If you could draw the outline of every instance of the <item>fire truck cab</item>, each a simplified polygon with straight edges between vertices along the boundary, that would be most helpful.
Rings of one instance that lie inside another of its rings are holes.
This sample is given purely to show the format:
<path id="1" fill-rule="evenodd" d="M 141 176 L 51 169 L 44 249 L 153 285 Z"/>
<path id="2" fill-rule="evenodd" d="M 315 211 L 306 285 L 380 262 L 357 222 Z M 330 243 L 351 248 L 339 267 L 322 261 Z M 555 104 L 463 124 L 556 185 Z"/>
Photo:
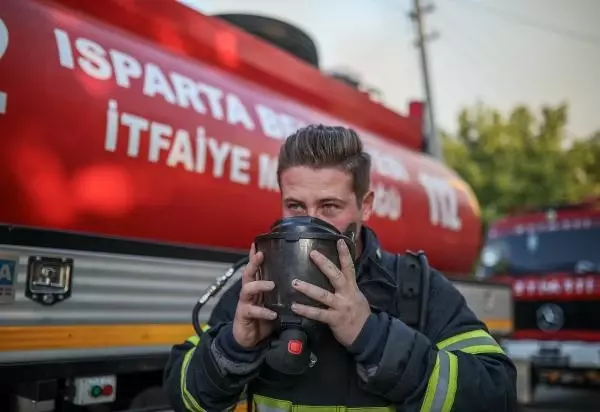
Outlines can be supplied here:
<path id="1" fill-rule="evenodd" d="M 503 340 L 503 345 L 508 355 L 512 357 L 519 369 L 519 388 L 521 403 L 531 403 L 537 384 L 560 385 L 600 385 L 600 275 L 600 199 L 593 199 L 581 203 L 545 207 L 505 217 L 491 224 L 482 253 L 477 274 L 479 278 L 494 279 L 512 285 L 514 301 L 514 331 L 510 339 Z"/>

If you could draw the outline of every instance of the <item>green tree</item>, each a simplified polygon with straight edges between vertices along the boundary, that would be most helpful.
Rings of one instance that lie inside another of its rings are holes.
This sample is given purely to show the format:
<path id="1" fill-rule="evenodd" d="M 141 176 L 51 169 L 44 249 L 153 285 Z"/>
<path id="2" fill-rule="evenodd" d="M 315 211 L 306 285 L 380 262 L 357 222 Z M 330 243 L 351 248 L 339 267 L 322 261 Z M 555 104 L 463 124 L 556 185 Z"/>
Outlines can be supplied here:
<path id="1" fill-rule="evenodd" d="M 458 118 L 458 130 L 454 133 L 441 133 L 446 162 L 471 185 L 480 202 L 484 224 L 519 207 L 531 207 L 556 203 L 577 201 L 593 194 L 600 195 L 600 132 L 589 139 L 578 140 L 570 146 L 567 133 L 568 109 L 566 103 L 554 107 L 544 106 L 537 116 L 528 107 L 518 106 L 507 115 L 481 104 L 462 110 Z"/>
<path id="2" fill-rule="evenodd" d="M 588 139 L 576 141 L 569 149 L 569 156 L 572 168 L 574 172 L 576 183 L 580 188 L 581 192 L 591 197 L 600 197 L 600 130 Z"/>

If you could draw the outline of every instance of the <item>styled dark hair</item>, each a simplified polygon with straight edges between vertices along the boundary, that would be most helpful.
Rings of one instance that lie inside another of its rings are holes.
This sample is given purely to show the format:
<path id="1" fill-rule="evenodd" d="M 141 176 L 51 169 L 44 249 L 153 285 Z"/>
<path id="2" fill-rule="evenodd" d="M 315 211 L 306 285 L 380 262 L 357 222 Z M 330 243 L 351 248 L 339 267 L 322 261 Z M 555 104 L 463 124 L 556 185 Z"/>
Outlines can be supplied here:
<path id="1" fill-rule="evenodd" d="M 353 189 L 359 204 L 369 189 L 370 182 L 371 159 L 369 154 L 363 151 L 363 144 L 357 133 L 352 129 L 339 126 L 327 126 L 319 124 L 317 125 L 310 125 L 300 129 L 290 136 L 280 148 L 277 173 L 278 181 L 280 183 L 281 174 L 288 168 L 296 166 L 307 166 L 315 169 L 328 168 L 337 168 L 349 173 L 352 178 Z"/>

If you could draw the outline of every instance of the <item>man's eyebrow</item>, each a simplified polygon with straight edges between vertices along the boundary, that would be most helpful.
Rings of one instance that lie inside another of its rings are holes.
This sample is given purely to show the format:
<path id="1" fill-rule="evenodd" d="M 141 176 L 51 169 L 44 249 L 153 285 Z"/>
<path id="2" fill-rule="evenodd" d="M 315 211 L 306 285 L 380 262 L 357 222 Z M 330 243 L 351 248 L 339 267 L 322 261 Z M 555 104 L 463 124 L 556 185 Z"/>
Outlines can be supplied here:
<path id="1" fill-rule="evenodd" d="M 284 197 L 284 202 L 289 203 L 296 203 L 303 204 L 303 202 L 292 197 L 286 197 L 285 199 Z"/>
<path id="2" fill-rule="evenodd" d="M 344 203 L 346 202 L 342 199 L 334 197 L 329 197 L 325 198 L 319 199 L 319 202 L 322 203 L 330 202 L 339 203 Z"/>
<path id="3" fill-rule="evenodd" d="M 327 198 L 322 198 L 318 199 L 318 202 L 321 203 L 333 202 L 336 203 L 346 203 L 346 201 L 342 199 L 335 197 L 325 197 Z M 288 197 L 284 198 L 284 203 L 293 203 L 304 204 L 304 202 L 292 197 Z"/>

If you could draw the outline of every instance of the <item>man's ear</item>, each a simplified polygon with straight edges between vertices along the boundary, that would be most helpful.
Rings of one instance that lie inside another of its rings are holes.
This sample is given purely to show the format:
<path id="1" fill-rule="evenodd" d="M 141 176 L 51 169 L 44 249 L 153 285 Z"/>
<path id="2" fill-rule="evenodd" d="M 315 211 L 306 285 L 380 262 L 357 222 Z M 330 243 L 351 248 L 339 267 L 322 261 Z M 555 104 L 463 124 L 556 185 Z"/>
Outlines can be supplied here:
<path id="1" fill-rule="evenodd" d="M 363 198 L 361 210 L 362 216 L 362 221 L 367 221 L 370 217 L 373 210 L 374 198 L 374 191 L 370 190 L 365 194 Z"/>

